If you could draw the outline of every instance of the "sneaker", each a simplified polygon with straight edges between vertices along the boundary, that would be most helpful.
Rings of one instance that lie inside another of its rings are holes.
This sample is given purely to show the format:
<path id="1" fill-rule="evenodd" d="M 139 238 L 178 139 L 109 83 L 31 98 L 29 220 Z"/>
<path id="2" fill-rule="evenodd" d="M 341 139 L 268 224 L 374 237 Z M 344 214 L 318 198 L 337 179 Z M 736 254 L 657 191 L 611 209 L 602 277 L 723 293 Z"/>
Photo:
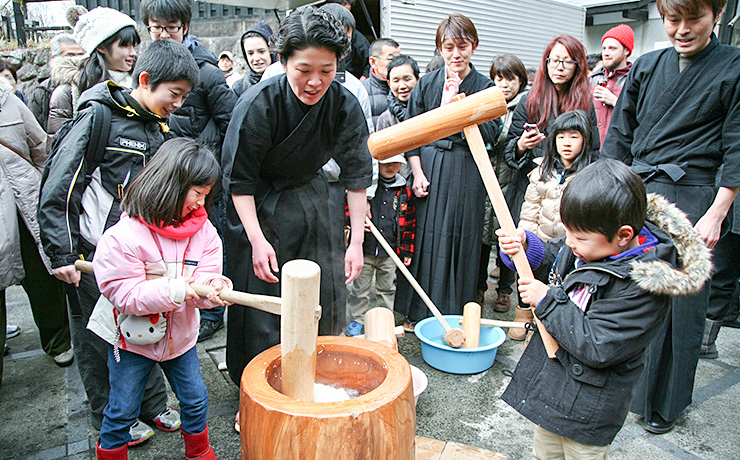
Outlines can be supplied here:
<path id="1" fill-rule="evenodd" d="M 74 354 L 72 348 L 68 349 L 68 350 L 53 357 L 54 363 L 60 367 L 65 367 L 69 366 L 73 363 L 74 359 Z"/>
<path id="2" fill-rule="evenodd" d="M 4 345 L 4 356 L 9 354 L 10 350 L 10 348 L 6 342 Z"/>
<path id="3" fill-rule="evenodd" d="M 361 334 L 362 333 L 363 325 L 355 321 L 351 321 L 347 327 L 346 328 L 346 335 L 350 337 L 356 336 Z"/>
<path id="4" fill-rule="evenodd" d="M 199 333 L 197 342 L 201 342 L 210 339 L 216 332 L 224 327 L 224 323 L 222 319 L 214 321 L 206 319 L 201 319 Z"/>
<path id="5" fill-rule="evenodd" d="M 131 441 L 127 442 L 129 447 L 135 446 L 144 442 L 150 438 L 154 435 L 153 429 L 146 424 L 138 420 L 136 420 L 129 430 L 129 433 L 131 437 Z"/>
<path id="6" fill-rule="evenodd" d="M 403 325 L 403 331 L 413 333 L 416 325 L 418 321 L 413 321 L 406 320 Z"/>
<path id="7" fill-rule="evenodd" d="M 239 412 L 237 412 L 235 417 L 235 421 L 234 428 L 237 433 L 240 433 L 240 416 Z"/>
<path id="8" fill-rule="evenodd" d="M 6 339 L 14 338 L 15 337 L 19 335 L 21 331 L 21 329 L 19 325 L 7 325 L 6 328 Z"/>
<path id="9" fill-rule="evenodd" d="M 167 410 L 161 413 L 154 418 L 153 421 L 156 427 L 161 430 L 169 432 L 176 431 L 181 425 L 180 415 L 177 410 L 169 408 Z"/>

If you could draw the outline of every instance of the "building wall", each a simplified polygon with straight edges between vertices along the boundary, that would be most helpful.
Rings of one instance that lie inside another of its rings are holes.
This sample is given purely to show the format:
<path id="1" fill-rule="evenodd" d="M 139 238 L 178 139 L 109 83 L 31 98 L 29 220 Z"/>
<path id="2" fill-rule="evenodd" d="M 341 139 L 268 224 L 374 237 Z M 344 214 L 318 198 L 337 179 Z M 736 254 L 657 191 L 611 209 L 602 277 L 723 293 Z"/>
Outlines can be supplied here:
<path id="1" fill-rule="evenodd" d="M 472 20 L 478 32 L 480 44 L 473 57 L 472 62 L 482 73 L 487 74 L 493 57 L 499 54 L 508 53 L 517 55 L 527 67 L 538 67 L 544 48 L 551 39 L 562 34 L 570 34 L 580 40 L 584 40 L 585 8 L 554 0 L 471 0 L 464 2 L 452 0 L 381 0 L 381 35 L 393 38 L 401 44 L 403 52 L 414 57 L 423 69 L 434 55 L 436 30 L 441 20 L 454 12 L 462 13 Z"/>

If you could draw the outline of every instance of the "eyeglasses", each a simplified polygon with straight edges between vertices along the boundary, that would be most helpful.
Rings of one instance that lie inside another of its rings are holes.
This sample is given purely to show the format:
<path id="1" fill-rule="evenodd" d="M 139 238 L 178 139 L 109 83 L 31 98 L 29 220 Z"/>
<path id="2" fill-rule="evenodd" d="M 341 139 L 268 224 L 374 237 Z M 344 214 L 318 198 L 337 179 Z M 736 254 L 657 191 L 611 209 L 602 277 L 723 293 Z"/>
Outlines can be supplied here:
<path id="1" fill-rule="evenodd" d="M 575 68 L 577 64 L 577 61 L 571 60 L 562 60 L 547 58 L 546 62 L 549 67 L 555 69 L 562 64 L 563 68 L 567 70 L 571 70 Z"/>
<path id="2" fill-rule="evenodd" d="M 179 32 L 186 24 L 179 24 L 181 25 L 176 25 L 160 26 L 156 25 L 147 27 L 147 30 L 152 33 L 160 33 L 164 30 L 170 34 L 174 34 Z"/>
<path id="3" fill-rule="evenodd" d="M 378 58 L 376 59 L 381 59 L 385 60 L 390 61 L 394 58 L 392 57 L 384 57 L 375 55 L 372 57 Z"/>

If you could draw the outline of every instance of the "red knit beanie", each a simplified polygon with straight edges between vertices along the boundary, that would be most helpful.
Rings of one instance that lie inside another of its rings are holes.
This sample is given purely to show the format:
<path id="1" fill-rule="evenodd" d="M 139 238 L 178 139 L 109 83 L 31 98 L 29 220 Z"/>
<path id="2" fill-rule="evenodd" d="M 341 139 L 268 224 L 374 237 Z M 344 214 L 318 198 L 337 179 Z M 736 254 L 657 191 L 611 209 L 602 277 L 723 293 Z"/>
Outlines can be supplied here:
<path id="1" fill-rule="evenodd" d="M 607 38 L 613 38 L 620 42 L 625 48 L 627 48 L 631 56 L 634 46 L 634 34 L 633 29 L 629 26 L 625 24 L 621 24 L 610 29 L 603 35 L 602 39 L 602 43 Z"/>

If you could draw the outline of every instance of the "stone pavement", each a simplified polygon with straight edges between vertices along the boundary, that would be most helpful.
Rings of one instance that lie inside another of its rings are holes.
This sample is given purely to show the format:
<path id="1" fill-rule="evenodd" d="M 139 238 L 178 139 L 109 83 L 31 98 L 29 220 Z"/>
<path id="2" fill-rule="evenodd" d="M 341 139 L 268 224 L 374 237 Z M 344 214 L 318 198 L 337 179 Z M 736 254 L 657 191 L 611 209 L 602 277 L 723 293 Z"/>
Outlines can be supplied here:
<path id="1" fill-rule="evenodd" d="M 19 287 L 7 289 L 8 322 L 21 325 L 23 330 L 19 337 L 7 340 L 12 349 L 6 358 L 0 397 L 0 459 L 49 460 L 66 458 L 78 460 L 95 458 L 93 447 L 98 433 L 90 427 L 86 400 L 76 366 L 60 369 L 40 350 L 38 336 L 25 295 Z M 417 435 L 429 439 L 417 438 L 418 446 L 426 449 L 417 460 L 489 459 L 493 458 L 530 459 L 533 425 L 498 398 L 510 379 L 503 372 L 513 369 L 522 349 L 522 342 L 507 341 L 499 349 L 495 364 L 487 371 L 474 375 L 453 375 L 435 370 L 423 362 L 418 339 L 411 334 L 399 340 L 401 353 L 414 365 L 422 369 L 429 378 L 429 386 L 419 399 L 417 410 Z M 639 418 L 631 413 L 612 446 L 610 459 L 700 460 L 740 459 L 740 367 L 740 330 L 723 328 L 718 339 L 720 359 L 699 361 L 692 406 L 680 416 L 673 432 L 660 436 L 648 434 L 639 425 Z M 216 365 L 224 359 L 225 330 L 221 330 L 210 340 L 198 345 L 201 368 L 210 393 L 209 426 L 212 443 L 219 459 L 236 460 L 240 458 L 239 438 L 233 428 L 234 416 L 238 408 L 238 389 Z M 152 439 L 130 450 L 130 459 L 184 459 L 184 448 L 179 433 L 158 432 Z M 514 313 L 494 314 L 491 308 L 494 299 L 488 298 L 484 306 L 484 318 L 511 319 Z M 176 399 L 171 394 L 170 403 L 176 406 Z"/>

